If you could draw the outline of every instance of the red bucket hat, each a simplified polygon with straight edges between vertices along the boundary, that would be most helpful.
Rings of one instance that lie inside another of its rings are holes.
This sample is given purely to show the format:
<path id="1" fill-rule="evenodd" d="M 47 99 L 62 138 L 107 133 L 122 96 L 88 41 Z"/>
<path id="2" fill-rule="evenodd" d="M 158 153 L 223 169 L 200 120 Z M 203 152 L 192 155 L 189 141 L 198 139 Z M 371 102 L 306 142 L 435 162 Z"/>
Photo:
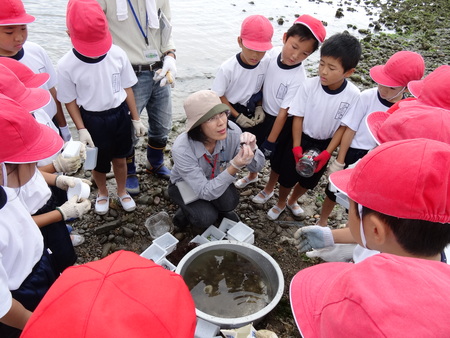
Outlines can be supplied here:
<path id="1" fill-rule="evenodd" d="M 8 57 L 0 57 L 0 64 L 10 69 L 19 79 L 26 87 L 31 88 L 37 88 L 45 84 L 49 80 L 50 76 L 48 73 L 35 73 L 28 67 L 24 64 L 12 58 Z"/>
<path id="2" fill-rule="evenodd" d="M 0 93 L 12 99 L 17 102 L 30 113 L 45 106 L 50 102 L 51 96 L 49 91 L 41 88 L 27 88 L 9 68 L 0 64 Z"/>
<path id="3" fill-rule="evenodd" d="M 271 40 L 273 35 L 274 30 L 272 25 L 270 21 L 265 17 L 261 15 L 253 15 L 248 17 L 242 22 L 240 36 L 242 40 L 243 45 L 247 48 L 251 50 L 263 52 L 270 50 L 272 46 Z"/>
<path id="4" fill-rule="evenodd" d="M 410 81 L 419 80 L 423 77 L 425 69 L 425 65 L 423 57 L 417 53 L 409 51 L 400 51 L 391 56 L 385 65 L 378 65 L 371 68 L 370 73 L 371 78 L 378 84 L 389 87 L 406 87 Z"/>
<path id="5" fill-rule="evenodd" d="M 294 24 L 300 24 L 306 26 L 312 33 L 319 43 L 319 45 L 323 43 L 326 37 L 326 31 L 325 27 L 321 21 L 309 15 L 305 14 L 300 16 L 295 20 Z"/>
<path id="6" fill-rule="evenodd" d="M 51 128 L 36 121 L 31 114 L 15 101 L 3 95 L 0 95 L 0 145 L 0 162 L 13 163 L 27 163 L 36 162 L 54 155 L 61 150 L 64 142 L 60 136 Z"/>
<path id="7" fill-rule="evenodd" d="M 35 19 L 35 17 L 26 13 L 24 6 L 21 0 L 3 0 L 1 6 L 2 8 L 0 12 L 0 26 L 20 25 L 32 23 Z"/>
<path id="8" fill-rule="evenodd" d="M 423 79 L 419 81 L 413 81 L 408 84 L 408 89 L 420 102 L 432 106 L 444 108 L 450 110 L 450 65 L 443 65 L 437 68 Z"/>
<path id="9" fill-rule="evenodd" d="M 330 175 L 330 182 L 351 199 L 361 205 L 390 216 L 407 219 L 423 220 L 433 222 L 450 223 L 450 145 L 439 141 L 422 138 L 387 142 L 377 147 L 362 158 L 354 168 L 336 172 Z"/>
<path id="10" fill-rule="evenodd" d="M 440 108 L 420 105 L 402 106 L 392 114 L 385 112 L 374 112 L 368 115 L 366 121 L 369 131 L 377 143 L 380 144 L 390 141 L 418 138 L 423 138 L 432 139 L 450 144 L 450 111 Z"/>
<path id="11" fill-rule="evenodd" d="M 448 313 L 450 313 L 450 304 L 447 297 L 441 297 L 449 289 L 446 285 L 449 277 L 448 265 L 435 261 L 428 261 L 386 254 L 378 254 L 356 264 L 338 262 L 319 264 L 302 270 L 295 275 L 290 284 L 290 302 L 294 317 L 303 337 L 325 337 L 330 338 L 353 337 L 439 337 L 447 335 L 448 330 L 443 329 L 443 325 L 448 329 Z"/>
<path id="12" fill-rule="evenodd" d="M 93 0 L 69 0 L 67 7 L 66 23 L 73 46 L 82 55 L 93 58 L 101 56 L 107 53 L 110 49 L 112 45 L 112 37 L 109 30 L 106 17 L 101 7 L 97 1 Z"/>
<path id="13" fill-rule="evenodd" d="M 21 337 L 40 337 L 44 331 L 46 336 L 53 337 L 79 338 L 84 337 L 174 337 L 193 337 L 196 324 L 195 305 L 189 290 L 181 276 L 162 267 L 149 260 L 129 251 L 118 251 L 103 259 L 66 269 L 49 290 L 32 315 L 24 329 Z"/>

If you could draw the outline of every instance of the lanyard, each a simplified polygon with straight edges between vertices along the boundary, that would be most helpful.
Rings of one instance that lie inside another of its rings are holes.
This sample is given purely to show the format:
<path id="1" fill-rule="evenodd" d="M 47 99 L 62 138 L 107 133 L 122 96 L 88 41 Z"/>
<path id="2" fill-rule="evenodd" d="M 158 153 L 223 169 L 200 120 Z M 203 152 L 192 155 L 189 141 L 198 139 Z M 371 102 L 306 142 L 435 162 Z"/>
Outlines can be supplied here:
<path id="1" fill-rule="evenodd" d="M 214 165 L 210 160 L 206 155 L 206 154 L 203 155 L 205 159 L 210 165 L 212 168 L 212 173 L 211 178 L 214 178 L 215 174 L 215 170 L 218 157 L 219 154 L 217 153 L 214 157 Z"/>
<path id="2" fill-rule="evenodd" d="M 144 31 L 139 20 L 132 4 L 131 5 L 131 0 L 128 0 L 128 2 L 132 11 L 133 15 L 138 26 L 145 40 L 146 44 L 147 46 L 148 44 L 148 39 L 147 35 Z M 146 23 L 145 27 L 149 26 L 148 25 L 148 20 L 147 11 L 146 14 Z"/>

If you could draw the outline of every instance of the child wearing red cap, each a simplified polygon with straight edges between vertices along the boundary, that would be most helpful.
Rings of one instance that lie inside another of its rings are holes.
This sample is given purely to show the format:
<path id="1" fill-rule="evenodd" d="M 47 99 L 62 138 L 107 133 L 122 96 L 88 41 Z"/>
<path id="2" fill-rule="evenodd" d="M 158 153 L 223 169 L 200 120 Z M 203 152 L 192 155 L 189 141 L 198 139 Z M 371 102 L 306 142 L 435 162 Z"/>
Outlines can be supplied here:
<path id="1" fill-rule="evenodd" d="M 334 172 L 342 169 L 355 162 L 366 154 L 370 150 L 376 146 L 376 144 L 370 135 L 364 120 L 369 113 L 377 111 L 386 111 L 397 102 L 405 98 L 405 94 L 408 84 L 412 81 L 421 79 L 425 70 L 425 64 L 421 55 L 417 53 L 409 51 L 401 51 L 392 55 L 384 65 L 375 66 L 370 69 L 370 75 L 373 81 L 377 83 L 377 87 L 365 90 L 361 93 L 360 98 L 352 115 L 347 115 L 342 119 L 342 123 L 347 127 L 343 135 L 336 160 L 331 163 L 328 169 L 328 175 Z M 326 196 L 322 205 L 322 210 L 317 225 L 326 226 L 328 217 L 336 204 L 336 195 L 327 187 L 325 190 Z"/>
<path id="2" fill-rule="evenodd" d="M 2 9 L 0 15 L 0 57 L 7 57 L 15 59 L 28 66 L 36 73 L 40 73 L 44 72 L 50 74 L 50 79 L 42 87 L 50 91 L 52 98 L 51 102 L 45 108 L 46 112 L 59 128 L 61 136 L 65 141 L 69 141 L 71 137 L 70 131 L 68 126 L 60 103 L 57 99 L 56 82 L 56 73 L 52 63 L 47 53 L 42 47 L 35 43 L 28 41 L 27 24 L 34 22 L 35 18 L 27 13 L 21 0 L 6 0 L 2 2 Z"/>
<path id="3" fill-rule="evenodd" d="M 59 86 L 58 97 L 66 106 L 78 130 L 80 141 L 88 145 L 98 147 L 97 164 L 93 171 L 93 177 L 98 188 L 98 193 L 95 204 L 95 213 L 103 215 L 109 211 L 109 195 L 106 183 L 106 175 L 110 170 L 112 165 L 117 185 L 117 193 L 120 203 L 125 211 L 130 212 L 136 209 L 136 204 L 125 188 L 127 171 L 126 166 L 126 157 L 131 152 L 132 144 L 132 127 L 136 132 L 137 137 L 144 135 L 146 130 L 139 117 L 131 87 L 138 81 L 125 52 L 119 47 L 112 44 L 112 39 L 105 15 L 100 6 L 95 0 L 70 0 L 67 6 L 67 28 L 74 48 L 63 56 L 58 63 L 58 80 Z"/>
<path id="4" fill-rule="evenodd" d="M 31 217 L 31 214 L 38 214 L 43 208 L 54 204 L 45 202 L 52 195 L 45 179 L 36 168 L 36 161 L 49 157 L 61 149 L 64 141 L 52 129 L 39 123 L 20 104 L 0 94 L 0 143 L 7 146 L 0 147 L 0 180 L 2 188 L 0 194 L 3 201 L 0 213 L 0 323 L 0 337 L 18 336 L 27 319 L 56 277 L 66 267 L 65 263 L 73 264 L 76 258 L 64 220 L 59 228 L 54 224 L 43 226 L 38 218 L 46 217 L 56 222 L 71 217 L 78 217 L 90 209 L 90 201 L 84 200 L 79 202 L 75 200 L 69 201 L 60 206 L 58 211 L 54 207 L 44 215 Z M 67 186 L 72 178 L 61 175 L 57 178 L 53 175 L 53 183 L 60 187 Z M 31 92 L 30 98 L 37 99 Z M 48 95 L 48 91 L 40 90 Z"/>
<path id="5" fill-rule="evenodd" d="M 264 152 L 266 159 L 271 159 L 271 169 L 270 178 L 265 188 L 252 199 L 254 203 L 265 203 L 272 195 L 278 177 L 279 167 L 279 156 L 274 157 L 277 148 L 277 154 L 285 148 L 287 140 L 291 139 L 292 119 L 288 117 L 287 111 L 290 103 L 296 93 L 298 88 L 307 78 L 303 61 L 317 50 L 319 46 L 325 39 L 326 31 L 321 21 L 306 14 L 299 17 L 283 36 L 283 47 L 277 47 L 270 50 L 268 54 L 270 61 L 266 74 L 263 89 L 262 106 L 265 116 L 264 120 L 261 124 L 262 132 L 259 139 L 264 138 L 264 142 L 259 142 L 261 150 Z M 237 187 L 242 188 L 257 180 L 257 172 L 252 172 L 235 183 Z"/>
<path id="6" fill-rule="evenodd" d="M 401 337 L 405 336 L 424 337 L 448 337 L 450 333 L 450 324 L 447 317 L 450 312 L 450 269 L 443 251 L 450 241 L 450 145 L 439 141 L 422 138 L 387 142 L 374 149 L 361 159 L 354 168 L 336 172 L 330 175 L 330 181 L 350 198 L 349 227 L 354 238 L 362 246 L 381 252 L 357 264 L 341 263 L 324 263 L 302 270 L 293 278 L 290 287 L 290 297 L 293 314 L 303 337 Z"/>
<path id="7" fill-rule="evenodd" d="M 238 124 L 242 131 L 250 132 L 256 136 L 259 145 L 264 141 L 265 135 L 262 126 L 265 116 L 263 109 L 261 106 L 262 92 L 261 90 L 269 63 L 269 58 L 266 54 L 272 47 L 273 26 L 267 18 L 261 15 L 253 15 L 248 17 L 242 22 L 240 35 L 237 39 L 241 52 L 233 56 L 221 64 L 215 78 L 211 89 L 218 94 L 222 102 L 230 107 L 230 120 Z M 251 182 L 245 180 L 236 182 L 236 187 L 242 187 L 248 184 L 256 181 L 257 177 Z"/>
<path id="8" fill-rule="evenodd" d="M 279 174 L 279 200 L 268 212 L 268 217 L 273 220 L 277 219 L 287 206 L 296 217 L 304 211 L 296 201 L 309 189 L 313 189 L 318 183 L 325 170 L 331 154 L 339 144 L 345 128 L 341 121 L 344 116 L 352 113 L 359 98 L 360 92 L 356 86 L 346 79 L 353 74 L 361 56 L 361 46 L 358 39 L 347 33 L 338 33 L 325 40 L 320 51 L 319 76 L 307 79 L 299 89 L 289 108 L 289 114 L 293 115 L 292 140 L 292 152 L 284 151 L 281 161 L 282 165 Z M 296 164 L 306 151 L 311 149 L 316 149 L 320 153 L 313 158 L 316 165 L 313 175 L 309 177 L 300 176 L 296 170 Z M 292 195 L 288 196 L 293 186 Z"/>

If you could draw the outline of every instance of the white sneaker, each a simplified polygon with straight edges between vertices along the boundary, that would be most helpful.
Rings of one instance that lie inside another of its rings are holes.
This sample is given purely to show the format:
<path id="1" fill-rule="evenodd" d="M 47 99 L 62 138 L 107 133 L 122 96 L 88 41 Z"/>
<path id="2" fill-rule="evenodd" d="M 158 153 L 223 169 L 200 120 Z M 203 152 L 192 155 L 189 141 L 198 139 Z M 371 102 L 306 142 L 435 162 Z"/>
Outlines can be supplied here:
<path id="1" fill-rule="evenodd" d="M 274 191 L 268 194 L 263 190 L 261 190 L 258 194 L 253 197 L 252 202 L 253 202 L 257 204 L 263 204 L 267 202 L 274 194 Z M 261 197 L 262 196 L 264 197 Z"/>
<path id="2" fill-rule="evenodd" d="M 240 189 L 246 187 L 247 185 L 258 181 L 258 177 L 254 177 L 256 178 L 250 180 L 247 175 L 246 177 L 242 178 L 235 182 L 235 186 Z"/>

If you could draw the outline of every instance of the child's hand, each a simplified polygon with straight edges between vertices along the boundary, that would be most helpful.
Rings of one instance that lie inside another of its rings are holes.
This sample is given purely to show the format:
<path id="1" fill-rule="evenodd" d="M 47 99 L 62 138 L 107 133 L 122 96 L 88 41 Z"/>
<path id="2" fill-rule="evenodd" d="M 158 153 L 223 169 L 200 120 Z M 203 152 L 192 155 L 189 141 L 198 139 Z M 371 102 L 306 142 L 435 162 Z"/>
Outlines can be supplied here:
<path id="1" fill-rule="evenodd" d="M 316 173 L 320 171 L 327 163 L 331 156 L 331 154 L 326 150 L 324 150 L 317 156 L 312 159 L 317 162 L 317 166 L 314 172 Z"/>
<path id="2" fill-rule="evenodd" d="M 78 130 L 79 136 L 79 141 L 92 147 L 95 147 L 94 143 L 88 130 L 84 128 Z"/>
<path id="3" fill-rule="evenodd" d="M 306 255 L 310 258 L 314 258 L 318 257 L 328 262 L 348 262 L 353 259 L 353 251 L 356 245 L 357 244 L 335 244 L 335 245 L 320 249 L 306 252 Z"/>
<path id="4" fill-rule="evenodd" d="M 146 132 L 146 129 L 141 120 L 141 119 L 137 120 L 132 120 L 132 123 L 136 133 L 136 136 L 144 136 Z"/>
<path id="5" fill-rule="evenodd" d="M 297 146 L 292 149 L 292 151 L 294 155 L 295 163 L 297 163 L 303 155 L 303 150 L 301 146 Z"/>
<path id="6" fill-rule="evenodd" d="M 340 163 L 336 160 L 332 162 L 328 168 L 327 175 L 328 176 L 337 171 L 343 170 L 345 166 L 345 164 Z"/>
<path id="7" fill-rule="evenodd" d="M 262 106 L 256 106 L 255 111 L 255 116 L 254 121 L 255 119 L 255 125 L 257 125 L 263 122 L 265 118 L 265 114 L 263 109 Z"/>
<path id="8" fill-rule="evenodd" d="M 56 159 L 52 161 L 54 167 L 57 172 L 63 172 L 69 174 L 75 173 L 80 167 L 81 165 L 81 160 L 80 156 L 76 156 L 68 158 L 63 157 L 60 153 L 56 158 Z"/>
<path id="9" fill-rule="evenodd" d="M 91 208 L 91 202 L 87 199 L 83 199 L 79 202 L 77 202 L 79 196 L 75 195 L 72 198 L 59 207 L 55 208 L 61 213 L 63 220 L 65 220 L 73 218 L 78 218 L 87 213 Z"/>
<path id="10" fill-rule="evenodd" d="M 261 150 L 263 153 L 266 159 L 271 159 L 272 155 L 276 148 L 276 145 L 277 143 L 270 142 L 266 139 L 261 146 Z"/>
<path id="11" fill-rule="evenodd" d="M 308 251 L 312 249 L 319 249 L 327 247 L 334 245 L 334 241 L 331 230 L 330 228 L 315 225 L 313 226 L 307 226 L 299 228 L 295 233 L 294 236 L 298 250 L 302 253 Z"/>
<path id="12" fill-rule="evenodd" d="M 235 121 L 240 127 L 245 128 L 250 128 L 256 125 L 255 121 L 254 120 L 247 117 L 243 114 L 241 114 L 243 113 L 239 114 Z"/>

